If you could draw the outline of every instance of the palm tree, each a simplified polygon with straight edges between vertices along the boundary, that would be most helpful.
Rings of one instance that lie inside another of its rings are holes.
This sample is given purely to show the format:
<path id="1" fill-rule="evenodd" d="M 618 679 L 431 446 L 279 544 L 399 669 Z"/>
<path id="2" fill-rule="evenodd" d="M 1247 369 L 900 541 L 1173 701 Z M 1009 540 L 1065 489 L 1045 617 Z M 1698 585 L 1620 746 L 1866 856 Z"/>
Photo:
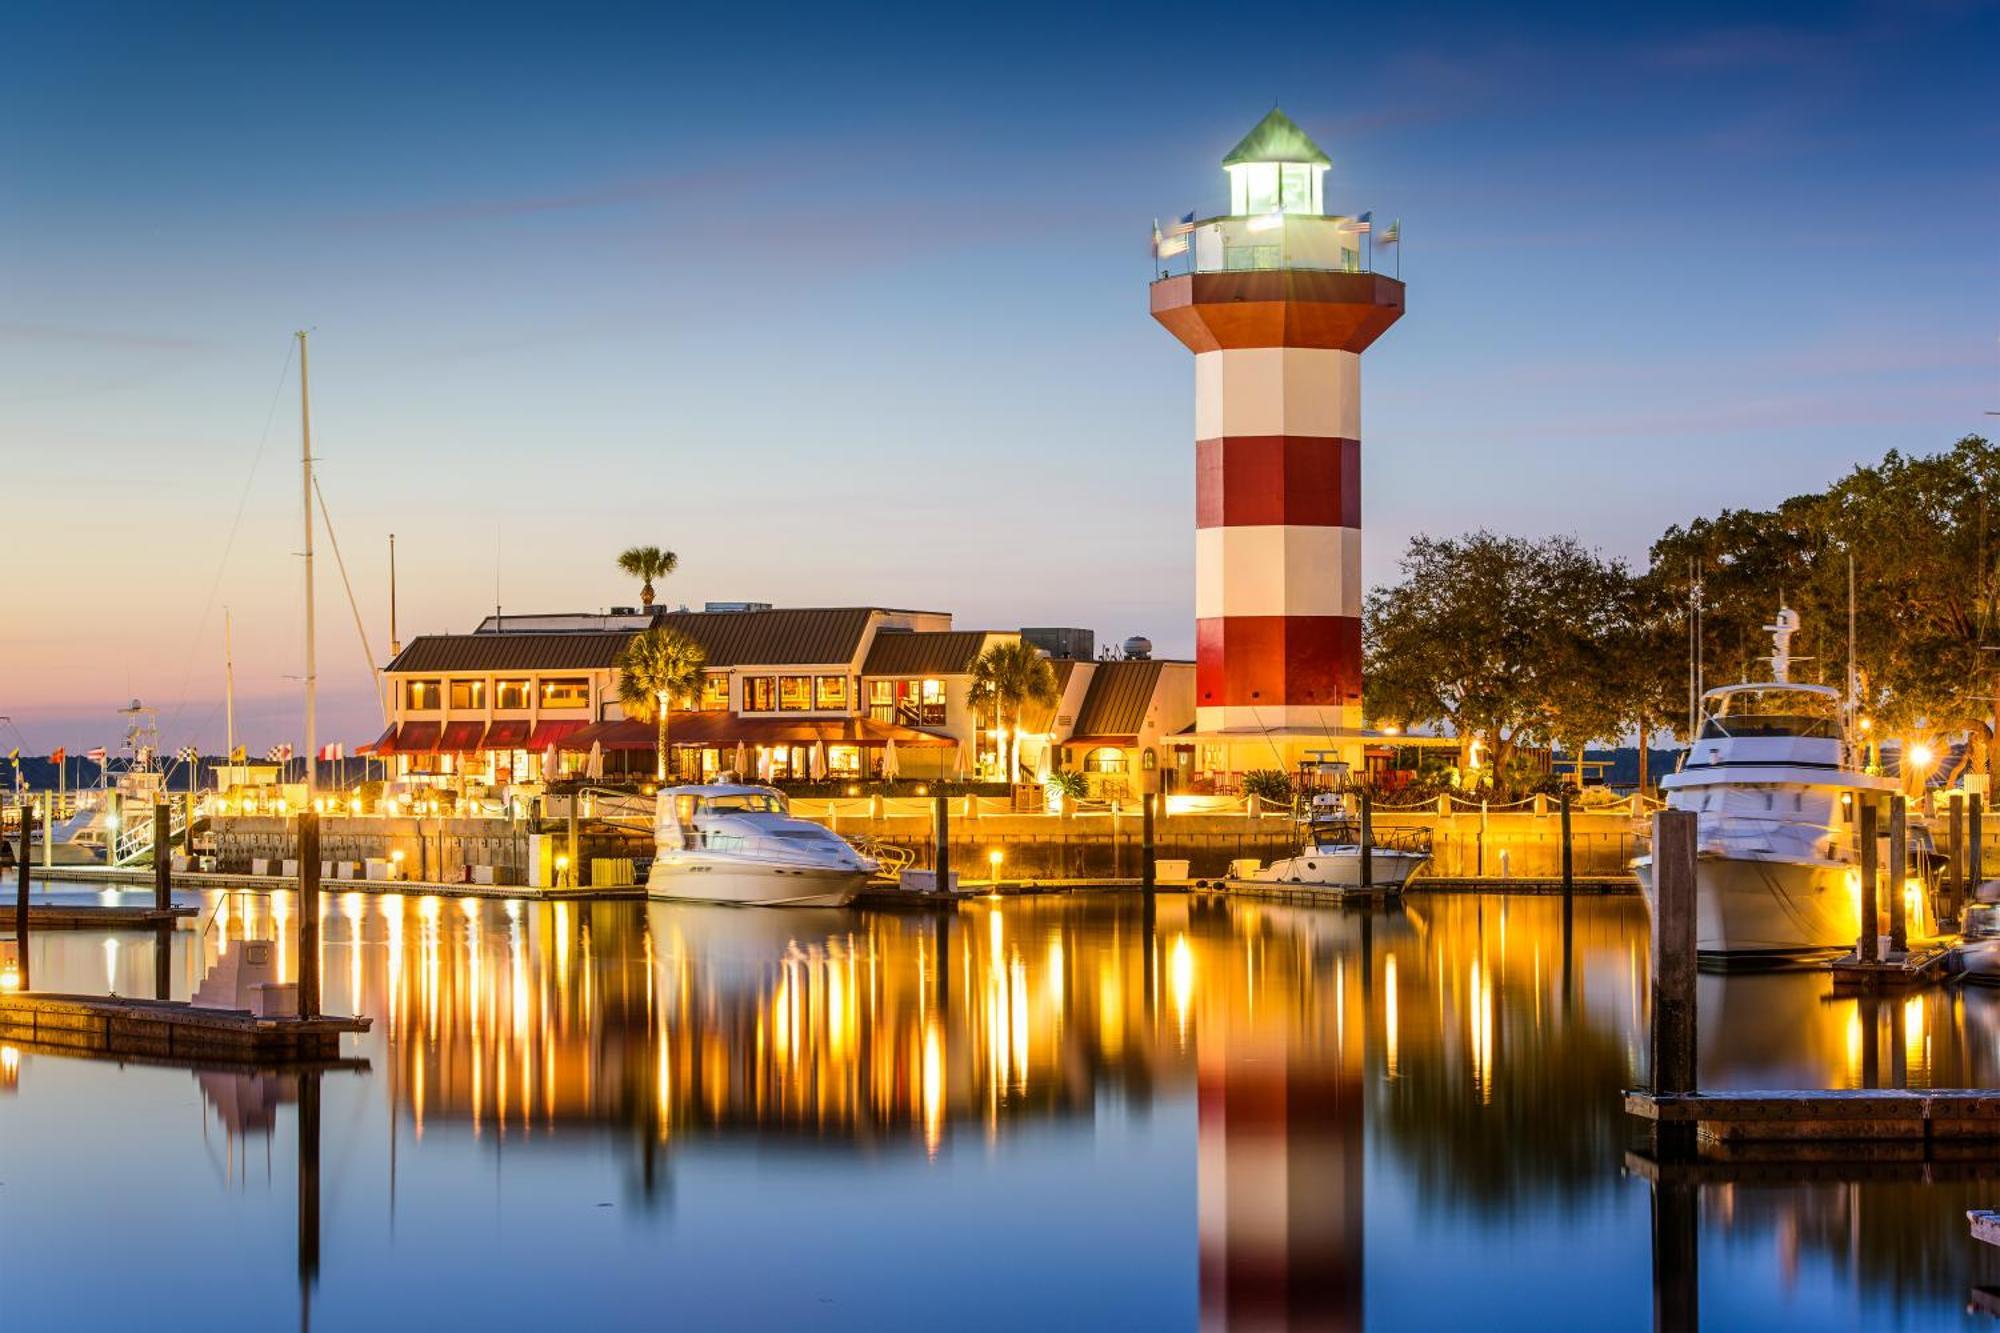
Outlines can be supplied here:
<path id="1" fill-rule="evenodd" d="M 663 783 L 668 778 L 668 745 L 669 715 L 675 700 L 685 700 L 702 686 L 706 654 L 700 645 L 683 633 L 664 627 L 655 627 L 636 634 L 622 649 L 616 662 L 619 672 L 619 697 L 628 714 L 642 721 L 656 721 L 658 754 L 656 775 Z"/>
<path id="2" fill-rule="evenodd" d="M 618 558 L 618 567 L 626 574 L 642 581 L 641 597 L 643 606 L 651 607 L 655 600 L 654 580 L 670 574 L 676 570 L 678 561 L 675 553 L 653 546 L 639 546 L 625 550 Z"/>
<path id="3" fill-rule="evenodd" d="M 1022 708 L 1029 703 L 1052 708 L 1061 700 L 1054 667 L 1040 650 L 1023 641 L 1017 640 L 994 645 L 974 660 L 967 704 L 976 710 L 985 708 L 996 715 L 1002 735 L 1002 754 L 1010 786 L 1018 773 L 1019 718 Z"/>

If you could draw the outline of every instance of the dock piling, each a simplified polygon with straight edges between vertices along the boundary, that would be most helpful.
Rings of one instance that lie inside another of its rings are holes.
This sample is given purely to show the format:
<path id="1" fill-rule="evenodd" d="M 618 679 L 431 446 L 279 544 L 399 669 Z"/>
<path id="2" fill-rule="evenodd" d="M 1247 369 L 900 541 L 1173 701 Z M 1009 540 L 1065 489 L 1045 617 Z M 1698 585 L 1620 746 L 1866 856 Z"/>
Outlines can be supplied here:
<path id="1" fill-rule="evenodd" d="M 171 907 L 171 824 L 170 807 L 162 800 L 153 806 L 152 832 L 155 909 L 165 911 Z"/>
<path id="2" fill-rule="evenodd" d="M 1908 871 L 1907 804 L 1904 795 L 1894 794 L 1889 801 L 1889 861 L 1887 883 L 1889 902 L 1889 949 L 1892 956 L 1903 956 L 1908 954 L 1907 913 L 1905 887 Z"/>
<path id="3" fill-rule="evenodd" d="M 1364 790 L 1359 794 L 1360 844 L 1359 884 L 1364 891 L 1373 888 L 1372 827 L 1372 801 L 1370 792 Z"/>
<path id="4" fill-rule="evenodd" d="M 941 789 L 935 798 L 933 823 L 934 863 L 934 886 L 938 892 L 948 892 L 951 885 L 950 849 L 949 845 L 950 827 L 949 800 Z"/>
<path id="5" fill-rule="evenodd" d="M 17 861 L 17 890 L 15 919 L 18 989 L 25 992 L 31 989 L 29 953 L 30 930 L 29 923 L 32 859 L 26 852 L 31 844 L 35 823 L 35 813 L 31 807 L 23 806 L 21 810 L 21 838 L 23 854 Z M 43 836 L 52 837 L 52 823 Z"/>
<path id="6" fill-rule="evenodd" d="M 1657 1096 L 1692 1094 L 1697 1088 L 1696 959 L 1696 816 L 1692 811 L 1662 810 L 1654 815 L 1653 840 L 1655 891 L 1652 940 L 1651 1053 L 1653 1093 Z M 1694 1144 L 1694 1126 L 1655 1124 L 1655 1150 L 1662 1154 L 1691 1151 Z"/>
<path id="7" fill-rule="evenodd" d="M 297 818 L 297 849 L 299 860 L 299 910 L 297 935 L 298 955 L 298 1014 L 301 1019 L 314 1020 L 320 1017 L 319 899 L 321 869 L 319 814 L 305 810 Z"/>
<path id="8" fill-rule="evenodd" d="M 1142 825 L 1141 886 L 1143 892 L 1150 894 L 1155 891 L 1156 883 L 1155 803 L 1158 798 L 1156 793 L 1149 790 L 1142 795 Z"/>
<path id="9" fill-rule="evenodd" d="M 1856 949 L 1856 959 L 1866 965 L 1879 962 L 1879 904 L 1878 895 L 1879 851 L 1877 843 L 1877 809 L 1874 799 L 1858 795 L 1859 877 L 1860 882 L 1859 927 Z"/>
<path id="10" fill-rule="evenodd" d="M 1967 829 L 1968 837 L 1967 856 L 1968 876 L 1967 893 L 1975 893 L 1984 880 L 1983 865 L 1983 839 L 1982 798 L 1978 792 L 1968 794 Z M 1955 910 L 1962 907 L 1964 898 L 1953 905 Z"/>
<path id="11" fill-rule="evenodd" d="M 1571 790 L 1566 783 L 1560 790 L 1559 803 L 1560 833 L 1560 863 L 1563 894 L 1567 900 L 1574 892 L 1574 874 L 1572 828 Z"/>
<path id="12" fill-rule="evenodd" d="M 1945 909 L 1948 916 L 1956 917 L 1963 899 L 1964 849 L 1964 809 L 1960 791 L 1947 792 L 1948 826 Z"/>

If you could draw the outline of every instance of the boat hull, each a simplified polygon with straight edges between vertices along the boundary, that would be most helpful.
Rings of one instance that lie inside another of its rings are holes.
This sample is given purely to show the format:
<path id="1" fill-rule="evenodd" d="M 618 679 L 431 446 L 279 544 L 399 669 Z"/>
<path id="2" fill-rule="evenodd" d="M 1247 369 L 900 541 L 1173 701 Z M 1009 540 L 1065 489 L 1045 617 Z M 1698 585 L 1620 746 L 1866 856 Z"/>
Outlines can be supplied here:
<path id="1" fill-rule="evenodd" d="M 1860 915 L 1852 865 L 1831 861 L 1792 861 L 1731 858 L 1705 854 L 1696 858 L 1697 953 L 1705 958 L 1743 964 L 1803 961 L 1852 951 L 1859 935 Z M 1652 858 L 1643 857 L 1632 863 L 1650 910 L 1654 904 Z"/>
<path id="2" fill-rule="evenodd" d="M 1306 852 L 1277 862 L 1247 878 L 1230 880 L 1226 883 L 1249 886 L 1268 885 L 1322 889 L 1334 894 L 1362 891 L 1360 853 L 1343 849 L 1335 852 Z M 1369 893 L 1400 890 L 1430 859 L 1427 854 L 1377 849 L 1372 854 Z"/>
<path id="3" fill-rule="evenodd" d="M 851 904 L 870 876 L 865 870 L 804 866 L 754 865 L 717 858 L 661 855 L 654 863 L 647 882 L 648 897 L 657 900 L 774 907 L 842 907 Z"/>

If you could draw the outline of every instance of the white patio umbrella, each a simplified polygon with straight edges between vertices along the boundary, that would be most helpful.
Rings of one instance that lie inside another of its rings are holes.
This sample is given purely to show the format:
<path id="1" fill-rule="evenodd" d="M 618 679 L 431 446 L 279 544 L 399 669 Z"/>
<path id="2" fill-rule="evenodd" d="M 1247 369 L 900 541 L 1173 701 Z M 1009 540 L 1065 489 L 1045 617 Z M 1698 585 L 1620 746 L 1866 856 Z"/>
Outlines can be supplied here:
<path id="1" fill-rule="evenodd" d="M 601 781 L 603 777 L 603 768 L 604 756 L 602 744 L 597 740 L 593 740 L 588 755 L 586 763 L 586 774 L 592 781 Z"/>
<path id="2" fill-rule="evenodd" d="M 884 745 L 882 757 L 882 775 L 885 780 L 893 781 L 899 777 L 899 761 L 895 742 L 892 736 Z"/>
<path id="3" fill-rule="evenodd" d="M 823 741 L 814 741 L 809 760 L 811 778 L 816 782 L 825 780 L 828 770 L 826 749 Z"/>
<path id="4" fill-rule="evenodd" d="M 954 781 L 962 781 L 965 777 L 967 770 L 967 764 L 964 746 L 962 744 L 955 747 L 953 768 L 952 772 Z"/>
<path id="5" fill-rule="evenodd" d="M 773 766 L 770 752 L 767 748 L 759 746 L 757 751 L 756 768 L 756 775 L 759 782 L 768 783 L 772 781 Z"/>
<path id="6" fill-rule="evenodd" d="M 734 756 L 734 772 L 737 779 L 741 780 L 750 773 L 750 764 L 745 743 L 740 740 L 736 744 Z"/>
<path id="7" fill-rule="evenodd" d="M 553 781 L 559 774 L 559 761 L 557 747 L 552 741 L 544 751 L 542 757 L 542 776 L 544 782 Z"/>

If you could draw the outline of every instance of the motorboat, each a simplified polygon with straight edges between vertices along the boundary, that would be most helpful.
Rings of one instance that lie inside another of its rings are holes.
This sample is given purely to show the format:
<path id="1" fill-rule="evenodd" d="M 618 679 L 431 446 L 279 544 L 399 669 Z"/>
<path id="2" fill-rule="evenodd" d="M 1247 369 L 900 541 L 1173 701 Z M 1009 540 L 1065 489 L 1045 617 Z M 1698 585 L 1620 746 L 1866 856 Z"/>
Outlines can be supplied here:
<path id="1" fill-rule="evenodd" d="M 648 878 L 648 895 L 655 899 L 788 907 L 836 907 L 848 905 L 878 867 L 833 831 L 792 815 L 785 795 L 773 788 L 759 785 L 720 783 L 662 788 L 658 794 L 654 828 L 656 853 Z"/>
<path id="2" fill-rule="evenodd" d="M 1300 819 L 1301 844 L 1298 852 L 1264 867 L 1241 866 L 1223 885 L 1282 885 L 1325 890 L 1331 894 L 1352 893 L 1362 890 L 1364 851 L 1361 823 L 1346 791 L 1315 793 Z M 1431 859 L 1430 832 L 1426 829 L 1388 830 L 1371 828 L 1366 847 L 1369 892 L 1399 892 Z"/>
<path id="3" fill-rule="evenodd" d="M 1697 952 L 1707 966 L 1780 965 L 1828 957 L 1854 950 L 1860 931 L 1858 804 L 1897 790 L 1896 780 L 1864 771 L 1850 733 L 1852 706 L 1834 687 L 1790 681 L 1789 643 L 1800 624 L 1796 612 L 1781 607 L 1774 624 L 1771 680 L 1718 687 L 1702 694 L 1696 736 L 1677 771 L 1661 781 L 1668 809 L 1692 811 L 1697 815 Z M 1908 934 L 1918 936 L 1935 932 L 1935 908 L 1930 894 L 1937 860 L 1927 826 L 1912 821 L 1908 830 L 1910 863 L 1889 869 L 1893 890 L 1905 893 Z M 1650 909 L 1654 891 L 1651 855 L 1632 862 Z M 1888 868 L 1886 828 L 1878 837 L 1879 864 Z"/>

